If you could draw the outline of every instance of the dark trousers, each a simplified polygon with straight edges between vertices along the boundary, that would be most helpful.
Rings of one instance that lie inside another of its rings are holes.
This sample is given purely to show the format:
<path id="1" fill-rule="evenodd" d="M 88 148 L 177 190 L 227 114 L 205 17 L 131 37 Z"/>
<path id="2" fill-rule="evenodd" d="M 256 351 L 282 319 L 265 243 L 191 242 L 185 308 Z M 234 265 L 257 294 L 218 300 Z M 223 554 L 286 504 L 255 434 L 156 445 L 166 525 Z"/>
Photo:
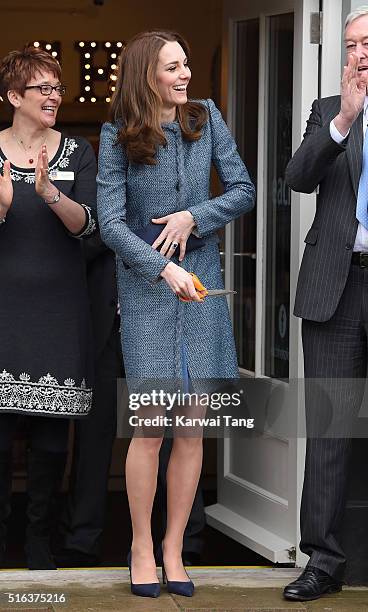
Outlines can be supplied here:
<path id="1" fill-rule="evenodd" d="M 205 525 L 205 518 L 203 498 L 201 484 L 199 483 L 194 500 L 192 508 L 184 534 L 183 543 L 183 551 L 187 552 L 200 554 L 202 550 L 202 532 Z M 160 450 L 158 480 L 158 490 L 161 501 L 162 515 L 162 522 L 163 532 L 165 531 L 167 518 L 167 507 L 166 503 L 167 489 L 166 474 L 173 442 L 172 438 L 164 438 Z"/>
<path id="2" fill-rule="evenodd" d="M 25 419 L 29 429 L 29 447 L 27 461 L 27 489 L 28 495 L 27 514 L 28 520 L 25 549 L 27 564 L 30 569 L 56 569 L 55 565 L 49 550 L 49 538 L 52 524 L 53 510 L 57 503 L 57 497 L 64 471 L 69 427 L 69 419 L 46 417 L 32 416 Z M 19 419 L 18 414 L 0 414 L 0 469 L 1 473 L 0 492 L 0 563 L 4 557 L 6 541 L 7 522 L 11 509 L 11 491 L 12 475 L 11 450 Z"/>
<path id="3" fill-rule="evenodd" d="M 310 556 L 310 564 L 337 578 L 342 578 L 346 559 L 339 542 L 339 535 L 345 506 L 351 441 L 350 432 L 352 424 L 359 411 L 364 393 L 367 365 L 368 299 L 368 271 L 352 264 L 345 289 L 336 312 L 329 321 L 320 323 L 303 320 L 302 328 L 305 370 L 306 415 L 307 427 L 307 445 L 304 484 L 301 508 L 301 550 Z"/>
<path id="4" fill-rule="evenodd" d="M 64 453 L 67 449 L 69 425 L 69 419 L 58 418 L 39 416 L 28 416 L 24 418 L 29 429 L 29 440 L 31 448 L 49 452 Z M 4 414 L 0 412 L 0 451 L 9 451 L 12 447 L 15 435 L 20 418 L 18 414 Z"/>
<path id="5" fill-rule="evenodd" d="M 117 378 L 123 374 L 119 332 L 117 319 L 108 341 L 97 363 L 93 393 L 93 401 L 91 413 L 84 421 L 75 421 L 73 457 L 70 482 L 66 508 L 61 524 L 61 531 L 65 533 L 64 548 L 77 550 L 98 558 L 101 553 L 102 536 L 105 520 L 107 491 L 113 444 L 116 434 L 117 408 Z"/>

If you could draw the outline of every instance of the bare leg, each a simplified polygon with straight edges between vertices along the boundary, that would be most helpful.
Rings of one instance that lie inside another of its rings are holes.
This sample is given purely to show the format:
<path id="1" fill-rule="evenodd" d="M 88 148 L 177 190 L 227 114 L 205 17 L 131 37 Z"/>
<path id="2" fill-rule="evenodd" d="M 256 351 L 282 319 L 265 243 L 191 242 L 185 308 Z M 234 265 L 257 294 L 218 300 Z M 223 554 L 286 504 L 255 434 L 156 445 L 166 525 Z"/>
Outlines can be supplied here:
<path id="1" fill-rule="evenodd" d="M 183 535 L 193 503 L 201 471 L 203 451 L 202 437 L 175 437 L 167 471 L 167 527 L 163 545 L 163 557 L 168 579 L 172 581 L 187 581 L 188 577 L 183 567 L 182 558 Z"/>
<path id="2" fill-rule="evenodd" d="M 158 582 L 155 563 L 151 530 L 151 519 L 152 509 L 157 483 L 158 459 L 162 438 L 155 438 L 133 437 L 130 444 L 126 461 L 126 482 L 133 532 L 132 549 L 132 582 L 140 584 Z"/>

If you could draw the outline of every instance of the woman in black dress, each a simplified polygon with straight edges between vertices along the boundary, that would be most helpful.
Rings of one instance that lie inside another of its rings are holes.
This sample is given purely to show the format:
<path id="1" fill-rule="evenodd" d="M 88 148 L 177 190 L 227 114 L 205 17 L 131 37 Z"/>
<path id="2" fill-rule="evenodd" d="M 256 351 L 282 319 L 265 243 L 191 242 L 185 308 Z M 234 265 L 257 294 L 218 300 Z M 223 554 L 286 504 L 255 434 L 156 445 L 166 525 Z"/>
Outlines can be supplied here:
<path id="1" fill-rule="evenodd" d="M 92 148 L 84 139 L 67 137 L 54 129 L 57 114 L 65 88 L 61 83 L 60 64 L 50 55 L 41 49 L 27 48 L 22 51 L 12 51 L 0 63 L 0 95 L 13 108 L 12 126 L 0 132 L 0 479 L 0 564 L 5 551 L 6 521 L 10 512 L 11 478 L 11 451 L 19 415 L 27 415 L 30 435 L 28 458 L 28 523 L 25 548 L 28 567 L 32 569 L 56 569 L 49 547 L 49 529 L 50 503 L 58 490 L 64 470 L 68 433 L 69 417 L 86 417 L 90 409 L 92 396 L 90 330 L 88 302 L 80 238 L 91 234 L 95 228 L 94 218 L 96 162 Z"/>

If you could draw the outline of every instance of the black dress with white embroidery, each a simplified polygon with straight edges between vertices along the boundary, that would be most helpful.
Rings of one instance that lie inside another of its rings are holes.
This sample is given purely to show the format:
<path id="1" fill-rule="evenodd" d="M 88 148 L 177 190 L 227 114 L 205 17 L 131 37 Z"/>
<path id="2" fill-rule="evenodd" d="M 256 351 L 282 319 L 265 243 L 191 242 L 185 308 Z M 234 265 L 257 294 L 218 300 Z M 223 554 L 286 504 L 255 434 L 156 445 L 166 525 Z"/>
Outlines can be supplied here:
<path id="1" fill-rule="evenodd" d="M 0 227 L 0 413 L 17 413 L 64 417 L 78 417 L 89 413 L 92 396 L 92 365 L 91 334 L 85 272 L 80 241 L 71 235 L 58 217 L 36 192 L 34 168 L 30 170 L 11 166 L 11 172 L 14 190 L 14 197 L 5 222 Z M 78 203 L 85 205 L 86 223 L 79 237 L 90 235 L 95 229 L 96 173 L 96 159 L 92 148 L 86 140 L 62 135 L 59 149 L 49 165 L 55 184 L 60 191 Z M 0 148 L 0 170 L 3 171 L 4 155 Z"/>

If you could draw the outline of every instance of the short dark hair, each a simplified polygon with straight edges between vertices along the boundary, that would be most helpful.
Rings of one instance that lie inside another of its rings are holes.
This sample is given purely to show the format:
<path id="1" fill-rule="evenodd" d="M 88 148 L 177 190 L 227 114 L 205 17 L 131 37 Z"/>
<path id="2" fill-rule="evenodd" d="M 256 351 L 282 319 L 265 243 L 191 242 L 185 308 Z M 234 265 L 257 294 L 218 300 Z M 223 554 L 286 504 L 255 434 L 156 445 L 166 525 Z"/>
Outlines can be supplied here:
<path id="1" fill-rule="evenodd" d="M 27 46 L 20 50 L 15 50 L 8 53 L 0 62 L 0 94 L 5 102 L 7 99 L 7 91 L 14 90 L 23 96 L 27 85 L 32 78 L 39 72 L 47 71 L 53 74 L 57 79 L 61 80 L 61 68 L 59 62 L 46 51 L 31 46 Z"/>

